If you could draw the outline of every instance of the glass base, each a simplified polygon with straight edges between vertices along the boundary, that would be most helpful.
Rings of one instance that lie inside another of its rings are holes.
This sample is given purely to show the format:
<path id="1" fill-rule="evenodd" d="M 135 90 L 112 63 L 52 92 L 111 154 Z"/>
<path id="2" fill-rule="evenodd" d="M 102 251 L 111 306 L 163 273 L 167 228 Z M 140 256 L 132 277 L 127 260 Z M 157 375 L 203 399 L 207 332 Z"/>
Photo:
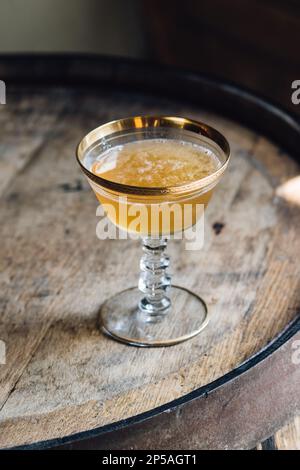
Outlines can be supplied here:
<path id="1" fill-rule="evenodd" d="M 208 318 L 207 307 L 205 303 L 201 298 L 184 288 L 172 286 L 167 294 L 171 300 L 171 306 L 165 314 L 161 315 L 148 315 L 141 311 L 138 307 L 142 294 L 138 288 L 130 288 L 119 293 L 107 300 L 102 306 L 100 312 L 100 324 L 104 333 L 119 341 L 132 345 L 143 347 L 156 347 L 169 346 L 177 344 L 187 340 L 199 334 L 208 324 Z"/>

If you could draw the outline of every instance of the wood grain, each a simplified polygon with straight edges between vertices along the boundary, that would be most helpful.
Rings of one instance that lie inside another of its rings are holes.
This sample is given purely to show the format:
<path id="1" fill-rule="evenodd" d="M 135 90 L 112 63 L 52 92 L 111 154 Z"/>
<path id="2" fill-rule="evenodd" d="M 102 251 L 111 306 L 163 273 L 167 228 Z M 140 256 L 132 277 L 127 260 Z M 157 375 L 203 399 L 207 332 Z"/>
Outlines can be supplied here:
<path id="1" fill-rule="evenodd" d="M 15 88 L 13 103 L 1 108 L 1 122 L 6 123 L 3 141 L 1 187 L 3 192 L 1 200 L 1 303 L 0 336 L 7 344 L 7 365 L 0 365 L 0 447 L 8 447 L 63 436 L 111 423 L 157 407 L 210 382 L 236 367 L 268 344 L 295 318 L 300 307 L 299 266 L 294 254 L 299 250 L 299 207 L 275 196 L 280 185 L 299 173 L 299 166 L 270 142 L 237 124 L 195 108 L 177 104 L 166 99 L 118 91 L 101 93 L 56 89 L 48 91 Z M 228 137 L 232 148 L 232 162 L 207 211 L 205 245 L 201 252 L 186 252 L 182 242 L 172 242 L 169 247 L 175 283 L 193 290 L 208 302 L 212 317 L 209 327 L 195 339 L 175 347 L 152 350 L 127 347 L 104 337 L 97 329 L 97 314 L 101 302 L 112 294 L 137 282 L 140 244 L 132 241 L 99 241 L 96 237 L 96 202 L 75 161 L 74 152 L 79 139 L 90 129 L 108 120 L 126 115 L 155 113 L 187 116 L 205 121 L 216 127 Z M 16 116 L 26 107 L 26 127 Z M 13 163 L 7 170 L 6 160 Z"/>
<path id="2" fill-rule="evenodd" d="M 274 437 L 274 441 L 277 449 L 280 450 L 300 450 L 300 416 L 296 416 L 293 420 L 277 432 Z"/>
<path id="3" fill-rule="evenodd" d="M 277 433 L 258 445 L 256 450 L 300 450 L 300 419 L 298 415 L 295 418 L 279 430 Z"/>

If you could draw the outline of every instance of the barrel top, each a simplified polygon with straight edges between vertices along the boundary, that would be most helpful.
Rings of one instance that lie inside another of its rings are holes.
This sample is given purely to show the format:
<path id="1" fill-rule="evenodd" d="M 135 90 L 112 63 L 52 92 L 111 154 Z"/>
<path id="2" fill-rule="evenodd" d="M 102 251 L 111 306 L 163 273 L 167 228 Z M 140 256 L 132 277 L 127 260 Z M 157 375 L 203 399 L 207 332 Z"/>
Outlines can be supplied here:
<path id="1" fill-rule="evenodd" d="M 11 447 L 64 437 L 112 424 L 154 410 L 213 382 L 236 368 L 267 346 L 296 318 L 299 305 L 299 265 L 295 254 L 300 252 L 299 222 L 300 203 L 291 187 L 298 187 L 299 163 L 265 137 L 232 121 L 193 105 L 161 96 L 149 95 L 133 90 L 89 90 L 54 87 L 47 89 L 17 85 L 7 90 L 7 104 L 0 107 L 0 119 L 2 131 L 0 164 L 1 226 L 0 258 L 2 265 L 0 338 L 6 344 L 6 363 L 0 366 L 0 447 Z M 75 160 L 75 147 L 88 131 L 109 120 L 139 114 L 179 115 L 206 122 L 221 131 L 229 140 L 232 152 L 231 162 L 208 208 L 205 223 L 205 244 L 201 251 L 185 251 L 179 241 L 170 241 L 168 251 L 171 257 L 174 283 L 192 290 L 204 298 L 211 313 L 210 324 L 203 333 L 188 342 L 169 348 L 141 349 L 125 346 L 102 336 L 97 327 L 99 306 L 108 296 L 137 283 L 140 243 L 130 240 L 97 240 L 96 235 L 96 201 Z"/>

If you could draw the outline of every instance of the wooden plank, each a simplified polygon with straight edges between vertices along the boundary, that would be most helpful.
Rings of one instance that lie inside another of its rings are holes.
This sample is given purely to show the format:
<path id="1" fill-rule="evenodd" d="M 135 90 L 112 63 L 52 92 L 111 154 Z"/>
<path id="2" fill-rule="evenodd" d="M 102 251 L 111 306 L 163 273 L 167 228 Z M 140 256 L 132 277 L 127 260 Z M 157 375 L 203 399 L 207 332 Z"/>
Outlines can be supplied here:
<path id="1" fill-rule="evenodd" d="M 300 417 L 296 415 L 296 417 L 283 427 L 273 436 L 264 441 L 257 446 L 257 450 L 300 450 Z"/>
<path id="2" fill-rule="evenodd" d="M 66 92 L 62 96 L 63 112 L 53 125 L 51 135 L 31 165 L 24 166 L 7 188 L 1 209 L 1 257 L 4 261 L 2 273 L 2 310 L 0 335 L 7 343 L 7 364 L 0 367 L 0 446 L 5 447 L 58 437 L 105 425 L 146 411 L 168 402 L 216 379 L 236 367 L 271 341 L 296 316 L 299 303 L 299 268 L 293 257 L 299 246 L 299 209 L 276 197 L 276 187 L 299 172 L 299 167 L 285 154 L 285 165 L 274 171 L 275 163 L 283 157 L 274 145 L 236 124 L 194 108 L 172 103 L 166 99 L 119 93 Z M 181 242 L 170 243 L 175 283 L 192 289 L 207 300 L 212 314 L 211 323 L 204 333 L 193 340 L 169 349 L 145 350 L 126 347 L 103 337 L 97 329 L 97 314 L 100 303 L 111 294 L 136 283 L 140 250 L 139 244 L 132 241 L 98 241 L 95 236 L 96 220 L 95 213 L 96 203 L 75 162 L 74 149 L 79 139 L 90 129 L 110 119 L 122 116 L 154 112 L 189 116 L 203 120 L 217 127 L 229 138 L 233 152 L 232 162 L 207 212 L 205 248 L 198 253 L 184 251 Z M 213 227 L 217 222 L 223 226 L 221 233 L 216 234 Z M 22 139 L 16 139 L 16 148 L 22 147 Z M 39 135 L 39 121 L 35 129 Z"/>
<path id="3" fill-rule="evenodd" d="M 9 87 L 7 97 L 7 104 L 0 107 L 1 146 L 0 173 L 0 196 L 10 184 L 16 174 L 21 171 L 33 158 L 37 157 L 47 141 L 52 138 L 55 121 L 59 119 L 64 106 L 64 100 L 59 91 L 49 92 L 48 96 L 39 93 L 35 94 L 30 91 L 30 97 L 26 96 L 26 91 L 21 96 L 13 87 Z"/>
<path id="4" fill-rule="evenodd" d="M 293 420 L 281 429 L 275 434 L 274 439 L 276 447 L 280 450 L 300 450 L 300 416 L 296 416 Z"/>
<path id="5" fill-rule="evenodd" d="M 157 411 L 153 411 L 147 417 L 144 415 L 138 419 L 134 418 L 126 425 L 113 426 L 109 429 L 99 429 L 85 433 L 77 441 L 75 435 L 70 442 L 53 440 L 50 444 L 57 449 L 141 449 L 210 449 L 218 450 L 223 449 L 253 449 L 257 442 L 264 442 L 263 447 L 270 448 L 273 444 L 273 439 L 266 439 L 267 436 L 273 435 L 277 429 L 300 409 L 300 399 L 298 387 L 300 379 L 300 370 L 297 364 L 290 360 L 294 342 L 300 339 L 299 321 L 297 321 L 266 349 L 234 371 L 212 384 L 196 391 L 190 396 L 182 399 Z"/>

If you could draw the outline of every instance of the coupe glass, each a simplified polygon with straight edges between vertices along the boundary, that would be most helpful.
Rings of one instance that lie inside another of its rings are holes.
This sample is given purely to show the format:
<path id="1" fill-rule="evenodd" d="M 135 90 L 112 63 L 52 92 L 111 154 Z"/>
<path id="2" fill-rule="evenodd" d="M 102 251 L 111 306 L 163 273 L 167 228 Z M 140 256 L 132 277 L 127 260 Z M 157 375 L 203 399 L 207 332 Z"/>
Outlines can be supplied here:
<path id="1" fill-rule="evenodd" d="M 144 209 L 148 223 L 148 230 L 143 230 L 142 226 L 136 227 L 136 234 L 142 239 L 143 253 L 140 263 L 141 273 L 137 287 L 131 287 L 111 297 L 101 306 L 99 319 L 103 332 L 118 340 L 128 344 L 139 346 L 170 346 L 192 338 L 205 328 L 208 322 L 207 306 L 202 298 L 183 287 L 171 286 L 171 279 L 167 271 L 169 259 L 166 253 L 167 236 L 161 223 L 155 223 L 151 218 L 151 209 L 170 206 L 176 202 L 182 209 L 187 203 L 191 210 L 191 227 L 195 224 L 199 216 L 196 206 L 206 207 L 214 188 L 226 169 L 229 159 L 229 145 L 226 139 L 216 130 L 206 124 L 179 117 L 140 116 L 131 118 L 122 119 L 105 124 L 95 129 L 85 136 L 77 148 L 77 159 L 99 201 L 104 206 L 108 217 L 116 225 L 124 230 L 129 230 L 128 217 L 123 221 L 121 213 L 130 217 L 132 206 L 136 205 Z M 191 182 L 171 187 L 144 187 L 118 183 L 95 174 L 91 170 L 92 163 L 109 149 L 132 142 L 144 141 L 147 139 L 169 139 L 181 142 L 199 145 L 211 152 L 217 157 L 219 164 L 212 174 Z M 181 218 L 173 218 L 169 226 L 169 232 L 173 235 L 187 228 Z"/>

